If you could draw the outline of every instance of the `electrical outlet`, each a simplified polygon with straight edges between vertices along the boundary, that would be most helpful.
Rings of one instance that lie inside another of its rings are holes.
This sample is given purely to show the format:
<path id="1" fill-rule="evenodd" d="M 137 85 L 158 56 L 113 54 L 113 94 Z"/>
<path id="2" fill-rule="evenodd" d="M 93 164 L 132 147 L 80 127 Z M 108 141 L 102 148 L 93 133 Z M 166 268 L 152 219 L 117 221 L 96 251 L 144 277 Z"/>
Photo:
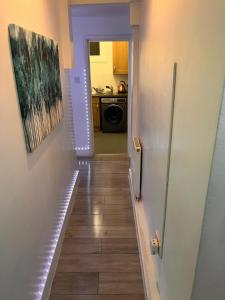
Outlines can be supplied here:
<path id="1" fill-rule="evenodd" d="M 155 233 L 155 237 L 151 239 L 150 246 L 152 255 L 159 255 L 160 253 L 160 243 L 157 232 Z"/>
<path id="2" fill-rule="evenodd" d="M 155 238 L 154 237 L 151 241 L 151 251 L 152 255 L 158 255 L 159 253 L 159 247 L 158 240 Z"/>

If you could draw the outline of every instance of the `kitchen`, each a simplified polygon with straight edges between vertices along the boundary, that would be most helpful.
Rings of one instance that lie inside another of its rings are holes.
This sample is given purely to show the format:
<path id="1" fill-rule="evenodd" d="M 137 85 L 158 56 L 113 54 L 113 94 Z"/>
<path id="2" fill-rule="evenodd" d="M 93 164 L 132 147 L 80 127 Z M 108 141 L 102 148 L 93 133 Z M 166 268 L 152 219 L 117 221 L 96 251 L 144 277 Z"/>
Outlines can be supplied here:
<path id="1" fill-rule="evenodd" d="M 99 42 L 91 41 L 89 44 L 90 75 L 92 91 L 92 112 L 94 135 L 94 142 L 95 154 L 127 153 L 127 131 L 128 83 L 128 41 L 110 41 Z"/>

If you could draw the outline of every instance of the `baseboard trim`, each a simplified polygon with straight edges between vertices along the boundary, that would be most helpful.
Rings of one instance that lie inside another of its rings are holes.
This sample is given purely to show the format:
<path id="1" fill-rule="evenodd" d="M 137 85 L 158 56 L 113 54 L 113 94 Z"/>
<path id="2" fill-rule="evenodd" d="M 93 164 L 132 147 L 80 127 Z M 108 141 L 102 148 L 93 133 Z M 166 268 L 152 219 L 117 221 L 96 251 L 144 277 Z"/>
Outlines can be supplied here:
<path id="1" fill-rule="evenodd" d="M 70 217 L 74 205 L 75 199 L 75 195 L 77 191 L 79 182 L 79 172 L 78 170 L 74 171 L 77 172 L 77 177 L 73 190 L 65 217 L 57 244 L 52 262 L 48 275 L 43 293 L 41 300 L 48 300 L 50 296 L 52 284 L 54 279 L 59 259 L 63 242 L 65 233 Z"/>
<path id="2" fill-rule="evenodd" d="M 154 269 L 154 264 L 151 253 L 150 254 L 149 237 L 144 212 L 143 201 L 136 201 L 134 192 L 133 188 L 132 175 L 132 171 L 133 170 L 129 169 L 129 183 L 131 196 L 135 219 L 138 242 L 141 264 L 143 277 L 145 293 L 146 300 L 160 300 L 160 297 L 157 286 L 157 282 Z"/>

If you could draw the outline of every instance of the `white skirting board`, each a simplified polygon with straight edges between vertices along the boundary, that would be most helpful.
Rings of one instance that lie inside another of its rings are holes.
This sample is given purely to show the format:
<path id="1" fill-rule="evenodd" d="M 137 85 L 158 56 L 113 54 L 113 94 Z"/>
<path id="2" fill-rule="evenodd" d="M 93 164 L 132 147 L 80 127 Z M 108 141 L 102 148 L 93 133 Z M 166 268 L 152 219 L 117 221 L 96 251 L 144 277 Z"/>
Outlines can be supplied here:
<path id="1" fill-rule="evenodd" d="M 74 186 L 74 188 L 71 196 L 69 205 L 66 214 L 60 234 L 57 245 L 52 262 L 50 270 L 48 276 L 43 294 L 41 298 L 41 300 L 48 300 L 50 296 L 52 284 L 54 279 L 59 258 L 65 233 L 70 217 L 74 204 L 75 199 L 74 194 L 75 196 L 78 187 L 79 181 L 79 171 L 75 171 L 78 172 L 78 176 Z"/>
<path id="2" fill-rule="evenodd" d="M 154 270 L 154 265 L 151 253 L 150 252 L 150 245 L 147 227 L 146 221 L 145 220 L 144 209 L 142 201 L 136 201 L 133 187 L 132 176 L 132 171 L 133 170 L 129 169 L 129 178 L 130 190 L 132 199 L 132 203 L 134 212 L 136 227 L 140 257 L 143 277 L 145 293 L 146 300 L 160 300 L 160 297 L 157 286 L 157 282 Z"/>

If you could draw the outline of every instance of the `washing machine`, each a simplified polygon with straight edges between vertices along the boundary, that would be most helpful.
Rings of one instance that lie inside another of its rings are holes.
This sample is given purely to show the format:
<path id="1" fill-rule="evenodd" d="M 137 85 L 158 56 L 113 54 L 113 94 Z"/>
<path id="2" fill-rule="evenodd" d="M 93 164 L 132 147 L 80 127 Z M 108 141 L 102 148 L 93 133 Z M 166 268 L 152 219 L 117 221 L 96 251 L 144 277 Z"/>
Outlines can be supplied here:
<path id="1" fill-rule="evenodd" d="M 108 133 L 125 132 L 127 131 L 127 98 L 125 97 L 118 97 L 116 98 L 102 98 L 100 99 L 101 111 L 101 128 L 104 133 Z"/>

